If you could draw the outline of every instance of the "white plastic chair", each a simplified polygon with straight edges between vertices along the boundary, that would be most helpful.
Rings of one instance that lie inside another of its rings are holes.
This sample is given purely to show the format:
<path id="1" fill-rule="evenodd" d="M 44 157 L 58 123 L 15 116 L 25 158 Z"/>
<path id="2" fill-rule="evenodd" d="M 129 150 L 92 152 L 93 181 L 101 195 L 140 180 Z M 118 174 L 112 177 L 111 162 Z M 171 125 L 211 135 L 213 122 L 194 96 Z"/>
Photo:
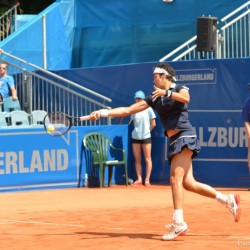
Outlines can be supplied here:
<path id="1" fill-rule="evenodd" d="M 30 125 L 35 126 L 41 127 L 43 126 L 43 122 L 45 115 L 46 117 L 47 112 L 43 110 L 35 110 L 31 112 L 31 116 L 32 120 L 31 119 L 32 123 L 31 121 L 32 124 Z"/>
<path id="2" fill-rule="evenodd" d="M 4 113 L 0 112 L 0 127 L 2 127 L 3 128 L 8 126 L 6 121 L 6 117 L 5 117 Z"/>
<path id="3" fill-rule="evenodd" d="M 11 112 L 10 111 L 11 126 L 29 126 L 30 122 L 29 124 L 28 114 L 25 111 L 21 110 L 16 110 Z"/>

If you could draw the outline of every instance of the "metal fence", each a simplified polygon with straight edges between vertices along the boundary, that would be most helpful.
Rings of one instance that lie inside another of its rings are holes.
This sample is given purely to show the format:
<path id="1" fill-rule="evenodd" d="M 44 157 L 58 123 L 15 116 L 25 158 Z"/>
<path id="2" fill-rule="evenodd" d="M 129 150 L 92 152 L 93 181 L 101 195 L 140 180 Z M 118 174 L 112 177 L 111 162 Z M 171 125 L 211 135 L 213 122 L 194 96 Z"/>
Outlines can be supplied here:
<path id="1" fill-rule="evenodd" d="M 216 51 L 198 51 L 196 48 L 197 35 L 196 35 L 180 46 L 159 60 L 160 62 L 167 61 L 191 60 L 200 59 L 215 59 L 226 58 L 245 57 L 249 57 L 250 55 L 250 0 L 237 9 L 221 19 L 221 28 L 217 30 L 217 34 Z"/>
<path id="2" fill-rule="evenodd" d="M 22 109 L 28 113 L 30 113 L 34 110 L 44 110 L 48 112 L 55 111 L 59 111 L 76 117 L 88 114 L 94 110 L 105 108 L 109 108 L 108 103 L 110 103 L 111 99 L 64 78 L 51 72 L 16 57 L 5 52 L 1 52 L 1 61 L 8 62 L 8 75 L 12 75 L 14 78 L 18 96 Z M 99 125 L 110 124 L 111 122 L 110 118 L 102 118 L 97 121 L 85 121 L 79 124 L 90 125 Z"/>

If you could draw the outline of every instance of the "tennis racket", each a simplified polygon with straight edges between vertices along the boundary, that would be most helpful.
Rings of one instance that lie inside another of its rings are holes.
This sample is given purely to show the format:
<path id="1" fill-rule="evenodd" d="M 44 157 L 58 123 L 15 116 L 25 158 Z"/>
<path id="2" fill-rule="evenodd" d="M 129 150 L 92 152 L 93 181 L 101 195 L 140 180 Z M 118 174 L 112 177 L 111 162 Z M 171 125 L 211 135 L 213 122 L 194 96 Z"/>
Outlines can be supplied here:
<path id="1" fill-rule="evenodd" d="M 45 115 L 43 122 L 45 131 L 49 134 L 53 136 L 61 136 L 67 133 L 71 127 L 78 123 L 79 122 L 90 119 L 90 117 L 89 115 L 78 117 L 76 117 L 70 116 L 62 112 L 51 112 Z"/>

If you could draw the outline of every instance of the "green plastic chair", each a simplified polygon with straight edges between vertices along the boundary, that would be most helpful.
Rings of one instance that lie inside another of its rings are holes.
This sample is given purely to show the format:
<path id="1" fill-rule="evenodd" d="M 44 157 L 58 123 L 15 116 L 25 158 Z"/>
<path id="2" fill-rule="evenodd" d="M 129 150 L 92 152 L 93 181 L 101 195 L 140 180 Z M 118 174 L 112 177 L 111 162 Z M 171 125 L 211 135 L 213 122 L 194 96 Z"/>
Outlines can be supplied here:
<path id="1" fill-rule="evenodd" d="M 126 159 L 126 151 L 123 149 L 114 147 L 109 138 L 109 137 L 104 134 L 97 132 L 92 132 L 85 135 L 83 140 L 83 144 L 86 150 L 90 150 L 92 154 L 93 158 L 93 164 L 91 172 L 92 177 L 96 166 L 97 167 L 99 167 L 99 173 L 100 187 L 104 187 L 105 166 L 106 168 L 107 166 L 109 171 L 108 174 L 108 186 L 112 186 L 112 181 L 113 167 L 119 167 L 124 166 L 126 187 L 128 184 L 128 179 Z M 122 159 L 120 160 L 109 160 L 109 153 L 111 149 L 118 152 L 119 150 L 121 153 Z"/>

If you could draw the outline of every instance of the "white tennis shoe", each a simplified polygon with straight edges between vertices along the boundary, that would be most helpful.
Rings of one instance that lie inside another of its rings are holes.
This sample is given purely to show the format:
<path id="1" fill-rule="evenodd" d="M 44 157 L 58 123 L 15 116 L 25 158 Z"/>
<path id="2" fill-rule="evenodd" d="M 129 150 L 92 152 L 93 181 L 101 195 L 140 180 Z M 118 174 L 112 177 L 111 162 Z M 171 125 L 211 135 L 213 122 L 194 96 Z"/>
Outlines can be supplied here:
<path id="1" fill-rule="evenodd" d="M 229 194 L 228 196 L 228 200 L 227 205 L 226 205 L 230 212 L 233 214 L 235 222 L 239 222 L 241 214 L 240 201 L 240 195 L 238 194 Z"/>
<path id="2" fill-rule="evenodd" d="M 171 227 L 170 231 L 167 234 L 163 235 L 162 239 L 166 241 L 170 240 L 174 240 L 176 238 L 181 235 L 186 235 L 188 231 L 189 230 L 187 225 L 186 222 L 182 222 L 184 223 L 172 224 L 166 227 Z"/>

